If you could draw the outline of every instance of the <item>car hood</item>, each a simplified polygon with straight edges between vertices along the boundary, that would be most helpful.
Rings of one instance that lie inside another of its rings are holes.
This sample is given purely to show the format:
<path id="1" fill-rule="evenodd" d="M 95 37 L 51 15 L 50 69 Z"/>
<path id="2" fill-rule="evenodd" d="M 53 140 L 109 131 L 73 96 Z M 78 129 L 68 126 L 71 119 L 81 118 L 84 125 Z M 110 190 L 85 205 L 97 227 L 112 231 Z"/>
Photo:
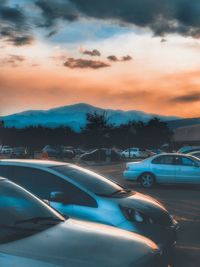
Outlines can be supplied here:
<path id="1" fill-rule="evenodd" d="M 118 200 L 120 205 L 124 207 L 131 208 L 132 208 L 144 214 L 149 216 L 160 224 L 165 225 L 171 225 L 172 221 L 171 217 L 165 207 L 159 202 L 155 199 L 147 195 L 142 194 L 137 192 L 134 193 L 134 194 L 128 197 Z"/>
<path id="2" fill-rule="evenodd" d="M 57 267 L 59 266 L 54 264 L 43 262 L 45 261 L 40 261 L 32 259 L 21 257 L 15 256 L 5 253 L 0 253 L 0 260 L 1 266 L 5 266 L 20 267 L 40 267 Z"/>
<path id="3" fill-rule="evenodd" d="M 81 267 L 85 266 L 90 267 L 119 267 L 123 266 L 126 267 L 131 266 L 140 267 L 151 266 L 150 262 L 154 256 L 158 251 L 157 247 L 153 242 L 146 238 L 136 234 L 131 233 L 112 227 L 99 224 L 69 219 L 65 222 L 57 225 L 36 234 L 20 240 L 0 245 L 0 251 L 14 255 L 14 256 L 27 258 L 45 262 L 59 266 Z"/>

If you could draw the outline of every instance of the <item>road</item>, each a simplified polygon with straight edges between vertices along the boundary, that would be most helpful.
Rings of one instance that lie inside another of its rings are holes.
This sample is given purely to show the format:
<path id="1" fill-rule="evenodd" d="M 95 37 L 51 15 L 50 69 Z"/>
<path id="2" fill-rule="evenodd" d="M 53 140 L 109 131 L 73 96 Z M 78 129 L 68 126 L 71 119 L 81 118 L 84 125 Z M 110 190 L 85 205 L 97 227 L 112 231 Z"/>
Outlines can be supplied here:
<path id="1" fill-rule="evenodd" d="M 145 189 L 141 188 L 138 184 L 130 182 L 125 182 L 123 179 L 122 172 L 125 167 L 125 164 L 114 164 L 112 165 L 92 166 L 86 167 L 100 173 L 126 186 L 142 193 L 144 193 L 156 198 L 161 201 L 170 212 L 177 219 L 180 224 L 180 229 L 178 233 L 178 239 L 175 254 L 175 267 L 200 267 L 200 186 L 157 186 L 152 189 Z"/>

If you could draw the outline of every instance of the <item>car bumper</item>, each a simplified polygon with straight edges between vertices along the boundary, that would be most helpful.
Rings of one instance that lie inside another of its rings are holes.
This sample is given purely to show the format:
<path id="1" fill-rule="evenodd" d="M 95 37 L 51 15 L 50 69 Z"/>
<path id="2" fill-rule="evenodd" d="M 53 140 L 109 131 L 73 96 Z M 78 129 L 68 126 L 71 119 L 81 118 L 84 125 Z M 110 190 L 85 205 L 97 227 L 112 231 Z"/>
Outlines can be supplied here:
<path id="1" fill-rule="evenodd" d="M 124 179 L 127 180 L 137 181 L 138 178 L 140 173 L 135 171 L 124 171 L 123 174 Z"/>
<path id="2" fill-rule="evenodd" d="M 163 252 L 170 250 L 176 245 L 177 237 L 177 232 L 180 226 L 176 223 L 171 226 L 167 227 L 151 225 L 149 225 L 145 227 L 142 225 L 136 225 L 129 221 L 127 221 L 120 225 L 119 226 L 120 228 L 133 232 L 137 233 L 146 237 L 154 241 L 159 247 Z"/>

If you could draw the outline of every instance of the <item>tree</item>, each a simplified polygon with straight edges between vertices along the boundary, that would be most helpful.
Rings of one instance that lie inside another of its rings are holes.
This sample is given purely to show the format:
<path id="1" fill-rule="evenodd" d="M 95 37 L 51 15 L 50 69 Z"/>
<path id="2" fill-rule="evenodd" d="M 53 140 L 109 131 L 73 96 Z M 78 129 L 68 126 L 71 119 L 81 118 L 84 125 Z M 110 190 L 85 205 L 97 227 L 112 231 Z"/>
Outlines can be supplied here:
<path id="1" fill-rule="evenodd" d="M 111 130 L 113 126 L 110 124 L 106 113 L 105 112 L 100 114 L 96 112 L 92 113 L 87 113 L 86 115 L 86 119 L 87 121 L 86 126 L 83 130 L 82 133 L 85 144 L 88 147 L 98 148 L 105 147 L 110 147 L 111 144 L 110 139 Z"/>

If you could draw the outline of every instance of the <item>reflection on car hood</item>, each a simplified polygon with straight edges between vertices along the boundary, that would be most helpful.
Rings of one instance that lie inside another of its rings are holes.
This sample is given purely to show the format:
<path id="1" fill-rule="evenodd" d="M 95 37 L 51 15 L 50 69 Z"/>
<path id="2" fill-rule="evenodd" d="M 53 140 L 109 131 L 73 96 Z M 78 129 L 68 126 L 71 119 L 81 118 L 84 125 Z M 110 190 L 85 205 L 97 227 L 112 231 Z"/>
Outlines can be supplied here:
<path id="1" fill-rule="evenodd" d="M 15 256 L 8 254 L 4 253 L 0 253 L 0 260 L 1 266 L 7 267 L 5 266 L 20 267 L 54 267 L 58 267 L 58 265 L 56 264 L 47 263 L 43 261 L 33 260 L 35 259 L 30 259 L 22 257 Z"/>
<path id="2" fill-rule="evenodd" d="M 157 247 L 152 241 L 139 235 L 130 233 L 113 227 L 70 219 L 65 222 L 59 224 L 44 231 L 20 240 L 0 245 L 0 252 L 9 253 L 15 256 L 38 260 L 61 266 L 80 267 L 86 266 L 89 267 L 118 267 L 125 266 L 145 267 L 154 254 L 158 252 Z"/>
<path id="3" fill-rule="evenodd" d="M 160 203 L 155 199 L 149 196 L 137 192 L 129 197 L 120 199 L 119 204 L 123 206 L 128 208 L 132 208 L 143 213 L 144 214 L 149 216 L 153 219 L 157 220 L 158 223 L 169 225 L 172 223 L 171 220 L 171 218 L 168 212 L 162 204 Z"/>

